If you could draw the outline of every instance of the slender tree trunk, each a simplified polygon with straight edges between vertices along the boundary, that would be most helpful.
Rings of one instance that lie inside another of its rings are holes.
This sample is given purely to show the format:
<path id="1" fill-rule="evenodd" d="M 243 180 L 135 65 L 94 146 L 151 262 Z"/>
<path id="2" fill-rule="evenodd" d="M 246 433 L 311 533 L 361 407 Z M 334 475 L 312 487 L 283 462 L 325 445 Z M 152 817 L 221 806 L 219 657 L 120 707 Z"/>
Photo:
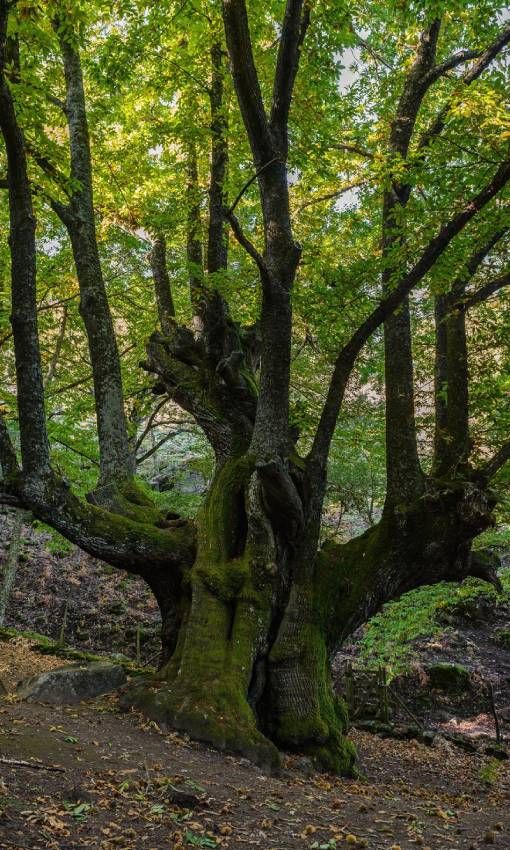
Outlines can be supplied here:
<path id="1" fill-rule="evenodd" d="M 385 343 L 386 434 L 387 495 L 386 506 L 390 508 L 419 496 L 423 490 L 423 477 L 419 460 L 416 435 L 413 356 L 409 298 L 406 297 L 399 308 L 386 319 L 384 327 Z M 399 163 L 406 160 L 417 117 L 430 83 L 428 77 L 434 66 L 440 22 L 436 19 L 421 35 L 415 59 L 408 72 L 390 131 L 389 152 Z M 387 294 L 402 275 L 400 254 L 406 241 L 405 226 L 402 220 L 411 192 L 411 186 L 395 180 L 391 188 L 385 192 L 383 206 L 383 289 Z"/>
<path id="2" fill-rule="evenodd" d="M 407 502 L 419 495 L 423 488 L 423 478 L 418 453 L 415 416 L 414 389 L 414 374 L 409 300 L 407 297 L 402 306 L 386 320 L 384 333 L 385 349 L 386 425 L 387 505 L 392 506 Z"/>
<path id="3" fill-rule="evenodd" d="M 439 473 L 439 469 L 442 465 L 442 460 L 447 450 L 448 433 L 447 410 L 448 377 L 447 348 L 447 326 L 446 319 L 448 307 L 448 298 L 444 295 L 438 295 L 435 299 L 434 307 L 435 317 L 435 346 L 434 379 L 435 428 L 434 435 L 434 474 Z"/>
<path id="4" fill-rule="evenodd" d="M 23 468 L 27 486 L 40 488 L 50 474 L 49 447 L 45 419 L 43 379 L 38 337 L 37 308 L 35 235 L 36 224 L 28 175 L 24 138 L 17 121 L 12 95 L 5 74 L 6 65 L 10 61 L 17 65 L 17 46 L 7 39 L 7 24 L 9 4 L 3 1 L 0 5 L 0 128 L 6 146 L 9 195 L 12 302 L 11 322 L 13 330 L 16 365 L 21 450 L 23 462 Z"/>
<path id="5" fill-rule="evenodd" d="M 69 232 L 80 290 L 80 311 L 86 330 L 92 367 L 100 456 L 100 486 L 128 481 L 134 473 L 134 458 L 130 448 L 126 418 L 124 409 L 120 359 L 103 277 L 96 235 L 89 136 L 82 70 L 78 49 L 73 45 L 74 33 L 70 32 L 65 21 L 56 21 L 55 26 L 59 39 L 64 66 L 67 96 L 66 103 L 71 159 L 71 179 L 76 186 L 68 207 L 55 206 Z"/>
<path id="6" fill-rule="evenodd" d="M 9 545 L 2 572 L 2 579 L 0 587 L 0 626 L 4 626 L 5 622 L 6 611 L 15 582 L 22 542 L 22 535 L 24 519 L 24 512 L 21 510 L 16 510 L 14 516 Z"/>
<path id="7" fill-rule="evenodd" d="M 209 217 L 207 259 L 207 270 L 210 275 L 227 268 L 228 250 L 228 237 L 224 213 L 227 197 L 225 185 L 228 162 L 228 104 L 225 97 L 225 64 L 223 60 L 223 48 L 220 41 L 215 41 L 211 48 L 211 79 L 210 96 L 211 118 L 211 160 L 209 196 Z"/>
<path id="8" fill-rule="evenodd" d="M 191 143 L 188 147 L 187 153 L 187 257 L 191 304 L 194 317 L 200 317 L 202 310 L 203 276 L 203 263 L 202 230 L 198 165 L 195 144 Z"/>
<path id="9" fill-rule="evenodd" d="M 159 234 L 155 237 L 149 257 L 154 282 L 158 316 L 162 332 L 167 335 L 171 334 L 175 317 L 175 309 L 172 294 L 166 259 L 166 241 L 163 235 Z"/>

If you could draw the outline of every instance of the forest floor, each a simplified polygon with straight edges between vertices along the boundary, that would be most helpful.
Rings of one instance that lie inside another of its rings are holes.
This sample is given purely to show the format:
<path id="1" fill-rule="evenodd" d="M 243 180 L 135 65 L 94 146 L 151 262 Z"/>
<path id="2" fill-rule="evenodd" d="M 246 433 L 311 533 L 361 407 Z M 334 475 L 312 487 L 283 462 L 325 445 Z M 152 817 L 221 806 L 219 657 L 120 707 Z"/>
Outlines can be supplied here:
<path id="1" fill-rule="evenodd" d="M 397 741 L 354 730 L 351 735 L 358 749 L 362 779 L 349 780 L 307 772 L 298 757 L 287 758 L 280 776 L 268 777 L 248 762 L 218 753 L 175 734 L 166 733 L 134 714 L 119 714 L 115 696 L 89 701 L 78 706 L 59 707 L 20 702 L 10 693 L 0 701 L 0 847 L 4 850 L 168 850 L 193 847 L 274 850 L 363 847 L 375 850 L 426 848 L 437 850 L 510 846 L 510 764 L 479 753 L 467 753 L 440 737 L 432 747 L 415 741 Z M 11 689 L 18 677 L 63 663 L 30 650 L 30 642 L 21 639 L 2 645 L 2 681 Z"/>

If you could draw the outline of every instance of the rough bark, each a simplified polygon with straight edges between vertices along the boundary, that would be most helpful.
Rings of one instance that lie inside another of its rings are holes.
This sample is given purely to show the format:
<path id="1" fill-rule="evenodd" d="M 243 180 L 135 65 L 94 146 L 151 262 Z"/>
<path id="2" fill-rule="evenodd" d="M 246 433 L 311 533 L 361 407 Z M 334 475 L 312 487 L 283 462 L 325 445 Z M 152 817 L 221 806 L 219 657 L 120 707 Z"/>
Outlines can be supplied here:
<path id="1" fill-rule="evenodd" d="M 387 501 L 396 503 L 417 497 L 423 488 L 423 480 L 417 447 L 415 418 L 412 340 L 409 300 L 406 296 L 399 308 L 386 319 L 384 328 L 385 350 L 387 491 Z M 390 131 L 389 152 L 399 165 L 406 160 L 417 117 L 423 100 L 430 85 L 429 75 L 434 66 L 440 27 L 440 20 L 435 20 L 421 36 L 414 63 L 409 70 Z M 383 291 L 388 292 L 401 275 L 399 253 L 407 238 L 400 219 L 410 197 L 411 187 L 404 182 L 394 181 L 390 189 L 385 192 L 383 204 Z"/>
<path id="2" fill-rule="evenodd" d="M 211 76 L 210 97 L 211 119 L 211 158 L 209 200 L 209 217 L 207 255 L 207 271 L 209 275 L 227 268 L 228 248 L 228 236 L 226 230 L 224 212 L 227 201 L 225 182 L 228 163 L 228 105 L 226 101 L 224 80 L 225 70 L 222 43 L 216 40 L 211 47 Z"/>
<path id="3" fill-rule="evenodd" d="M 187 178 L 187 257 L 191 304 L 194 317 L 201 318 L 202 306 L 203 280 L 202 223 L 201 219 L 200 196 L 197 156 L 194 142 L 188 145 L 186 169 Z"/>
<path id="4" fill-rule="evenodd" d="M 189 575 L 187 596 L 179 615 L 180 628 L 173 655 L 155 679 L 137 683 L 124 695 L 125 706 L 135 705 L 167 727 L 182 729 L 217 747 L 249 757 L 264 768 L 271 769 L 279 764 L 278 747 L 308 752 L 319 766 L 348 773 L 353 767 L 353 747 L 344 741 L 345 711 L 332 695 L 327 654 L 319 622 L 315 622 L 311 594 L 312 585 L 297 587 L 294 571 L 296 541 L 302 539 L 301 511 L 284 470 L 258 466 L 252 456 L 246 455 L 226 461 L 218 471 L 198 522 L 197 557 Z M 290 609 L 298 613 L 298 634 L 296 640 L 283 625 Z M 286 658 L 296 654 L 300 656 L 297 678 L 286 664 Z M 295 597 L 306 592 L 309 617 L 303 624 L 304 599 Z M 306 632 L 306 656 L 301 656 L 303 628 Z"/>
<path id="5" fill-rule="evenodd" d="M 316 603 L 320 610 L 329 650 L 333 651 L 360 625 L 380 610 L 383 604 L 416 587 L 441 581 L 461 581 L 470 574 L 490 582 L 500 589 L 500 584 L 492 565 L 479 562 L 471 552 L 471 541 L 493 523 L 494 496 L 474 475 L 469 479 L 429 479 L 424 496 L 399 511 L 386 510 L 379 524 L 345 545 L 327 542 L 318 555 Z"/>
<path id="6" fill-rule="evenodd" d="M 436 347 L 435 356 L 435 393 L 436 415 L 435 446 L 433 467 L 436 475 L 459 475 L 467 471 L 466 467 L 472 447 L 469 428 L 469 383 L 468 352 L 466 334 L 466 309 L 481 302 L 500 288 L 502 278 L 498 277 L 478 289 L 474 294 L 466 295 L 467 286 L 486 258 L 505 233 L 505 228 L 495 231 L 487 241 L 469 257 L 462 274 L 455 279 L 448 293 L 436 297 L 435 310 Z"/>
<path id="7" fill-rule="evenodd" d="M 15 582 L 22 542 L 22 535 L 24 518 L 24 513 L 20 510 L 16 510 L 13 520 L 10 539 L 6 557 L 3 566 L 1 583 L 0 588 L 0 627 L 5 624 L 6 611 Z"/>
<path id="8" fill-rule="evenodd" d="M 169 335 L 173 326 L 173 322 L 175 318 L 175 309 L 172 294 L 166 259 L 166 241 L 163 235 L 159 234 L 155 237 L 149 256 L 150 263 L 153 277 L 158 315 L 161 330 L 164 335 Z"/>
<path id="9" fill-rule="evenodd" d="M 64 67 L 66 90 L 66 114 L 68 125 L 71 163 L 70 178 L 74 187 L 68 206 L 54 205 L 69 233 L 80 291 L 80 313 L 83 319 L 87 335 L 92 369 L 100 455 L 100 475 L 99 486 L 129 480 L 134 472 L 134 458 L 130 448 L 123 399 L 120 359 L 100 261 L 95 222 L 90 145 L 83 78 L 79 53 L 75 43 L 75 35 L 64 19 L 53 22 L 58 36 Z"/>
<path id="10" fill-rule="evenodd" d="M 43 380 L 38 338 L 36 287 L 36 261 L 35 238 L 36 221 L 33 208 L 31 190 L 27 170 L 27 159 L 23 134 L 18 124 L 12 95 L 6 76 L 6 65 L 9 60 L 16 62 L 17 48 L 7 39 L 7 22 L 10 4 L 3 1 L 0 5 L 0 127 L 6 148 L 9 195 L 12 302 L 11 323 L 13 331 L 16 365 L 21 448 L 25 477 L 34 487 L 50 473 L 49 448 L 45 421 Z"/>
<path id="11" fill-rule="evenodd" d="M 288 420 L 292 315 L 290 295 L 301 252 L 293 237 L 290 216 L 287 171 L 287 124 L 293 88 L 298 66 L 300 48 L 307 18 L 303 16 L 303 0 L 287 1 L 276 66 L 271 117 L 266 116 L 253 55 L 247 14 L 244 0 L 224 0 L 223 11 L 226 39 L 233 70 L 234 85 L 251 148 L 255 169 L 257 173 L 264 225 L 265 244 L 263 257 L 258 262 L 262 282 L 260 390 L 251 448 L 254 453 L 262 457 L 287 456 L 289 449 Z"/>

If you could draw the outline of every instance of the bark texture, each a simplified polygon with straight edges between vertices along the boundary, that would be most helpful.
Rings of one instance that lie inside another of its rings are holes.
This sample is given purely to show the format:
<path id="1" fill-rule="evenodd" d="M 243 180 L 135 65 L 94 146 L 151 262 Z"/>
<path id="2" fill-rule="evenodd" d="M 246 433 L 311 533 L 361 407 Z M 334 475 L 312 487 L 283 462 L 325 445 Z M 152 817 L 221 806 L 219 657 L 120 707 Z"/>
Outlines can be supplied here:
<path id="1" fill-rule="evenodd" d="M 74 187 L 68 205 L 54 204 L 54 208 L 61 218 L 69 233 L 80 290 L 80 311 L 86 330 L 92 368 L 100 457 L 100 486 L 127 481 L 134 475 L 135 462 L 130 446 L 124 406 L 120 359 L 100 261 L 95 222 L 90 144 L 83 77 L 79 53 L 75 41 L 75 34 L 64 19 L 56 19 L 53 24 L 57 32 L 63 61 L 66 87 L 66 114 L 68 125 L 71 169 L 70 178 Z"/>

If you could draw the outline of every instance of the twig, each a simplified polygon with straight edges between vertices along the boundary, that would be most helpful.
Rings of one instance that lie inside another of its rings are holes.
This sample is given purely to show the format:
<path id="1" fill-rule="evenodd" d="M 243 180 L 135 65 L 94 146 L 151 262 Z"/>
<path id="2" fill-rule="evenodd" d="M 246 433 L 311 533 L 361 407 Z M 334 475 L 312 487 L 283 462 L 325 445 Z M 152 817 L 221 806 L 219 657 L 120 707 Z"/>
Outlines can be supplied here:
<path id="1" fill-rule="evenodd" d="M 496 741 L 497 745 L 500 745 L 502 742 L 502 738 L 500 725 L 498 715 L 496 708 L 494 696 L 494 691 L 493 687 L 492 682 L 488 682 L 488 690 L 490 706 L 491 712 L 494 718 L 495 723 Z"/>
<path id="2" fill-rule="evenodd" d="M 397 692 L 395 691 L 388 684 L 388 690 L 396 701 L 397 701 L 402 708 L 417 725 L 419 728 L 424 729 L 424 725 L 414 714 Z"/>
<path id="3" fill-rule="evenodd" d="M 9 759 L 4 757 L 0 757 L 0 764 L 5 764 L 14 767 L 23 767 L 54 772 L 66 772 L 64 767 L 52 765 L 45 765 L 41 763 L 30 762 L 25 760 Z"/>
<path id="4" fill-rule="evenodd" d="M 228 209 L 225 214 L 227 218 L 233 213 L 246 191 L 265 170 L 274 163 L 278 161 L 278 157 L 274 157 L 262 166 L 257 171 L 244 185 L 236 197 L 234 201 Z"/>

